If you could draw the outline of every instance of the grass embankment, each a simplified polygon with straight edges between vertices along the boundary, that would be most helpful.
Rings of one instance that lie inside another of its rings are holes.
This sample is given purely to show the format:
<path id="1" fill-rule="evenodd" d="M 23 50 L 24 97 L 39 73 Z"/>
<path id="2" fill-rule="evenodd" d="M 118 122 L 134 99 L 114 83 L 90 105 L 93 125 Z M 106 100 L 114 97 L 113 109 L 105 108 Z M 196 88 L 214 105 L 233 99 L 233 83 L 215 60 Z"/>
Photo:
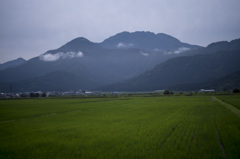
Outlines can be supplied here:
<path id="1" fill-rule="evenodd" d="M 235 97 L 240 97 L 238 96 L 226 96 L 228 97 L 224 96 L 226 97 L 219 96 L 221 97 L 216 98 L 218 97 L 213 97 L 214 99 L 222 105 L 226 107 L 227 109 L 231 110 L 234 114 L 240 118 L 240 99 Z M 229 103 L 233 103 L 235 105 L 233 105 Z M 224 99 L 226 100 L 223 100 Z"/>
<path id="2" fill-rule="evenodd" d="M 197 97 L 172 97 L 139 97 L 125 98 L 122 100 L 118 98 L 78 99 L 39 99 L 17 100 L 6 100 L 0 101 L 0 158 L 103 158 L 204 158 L 240 158 L 240 119 L 227 109 L 216 101 L 211 101 L 211 98 L 206 96 Z"/>
<path id="3" fill-rule="evenodd" d="M 240 95 L 236 94 L 232 94 L 234 95 L 226 95 L 222 96 L 218 96 L 216 97 L 222 100 L 222 101 L 231 105 L 235 107 L 240 110 Z"/>

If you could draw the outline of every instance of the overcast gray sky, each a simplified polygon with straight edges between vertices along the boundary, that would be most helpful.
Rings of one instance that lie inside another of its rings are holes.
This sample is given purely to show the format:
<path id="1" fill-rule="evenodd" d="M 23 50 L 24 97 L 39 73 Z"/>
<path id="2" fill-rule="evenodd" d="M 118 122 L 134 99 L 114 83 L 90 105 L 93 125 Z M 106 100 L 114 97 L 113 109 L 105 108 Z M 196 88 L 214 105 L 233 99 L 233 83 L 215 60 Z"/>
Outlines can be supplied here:
<path id="1" fill-rule="evenodd" d="M 156 33 L 165 33 L 175 37 L 184 42 L 205 46 L 212 42 L 225 40 L 229 41 L 235 39 L 240 38 L 240 0 L 0 0 L 0 63 L 5 62 L 20 57 L 27 59 L 37 56 L 44 53 L 48 50 L 57 48 L 69 41 L 77 37 L 84 37 L 94 42 L 101 42 L 105 39 L 118 33 L 124 31 L 134 32 L 135 31 L 150 31 Z"/>

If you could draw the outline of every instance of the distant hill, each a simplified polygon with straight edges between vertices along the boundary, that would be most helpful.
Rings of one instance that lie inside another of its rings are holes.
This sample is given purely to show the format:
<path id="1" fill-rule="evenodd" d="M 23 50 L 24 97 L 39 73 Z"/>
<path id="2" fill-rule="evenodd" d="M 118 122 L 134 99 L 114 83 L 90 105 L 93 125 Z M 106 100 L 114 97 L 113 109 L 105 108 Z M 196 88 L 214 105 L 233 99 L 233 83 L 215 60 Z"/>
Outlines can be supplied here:
<path id="1" fill-rule="evenodd" d="M 184 84 L 180 84 L 169 87 L 169 89 L 179 91 L 194 91 L 202 89 L 212 89 L 220 91 L 228 90 L 232 90 L 235 88 L 236 88 L 240 89 L 240 71 L 238 71 L 229 74 L 219 79 L 206 81 L 204 82 L 194 83 Z"/>
<path id="2" fill-rule="evenodd" d="M 239 38 L 229 43 L 227 42 L 211 44 L 206 48 L 197 50 L 199 53 L 193 56 L 186 56 L 176 57 L 169 60 L 158 65 L 153 69 L 146 72 L 136 77 L 131 79 L 124 82 L 116 83 L 102 88 L 102 90 L 109 91 L 149 91 L 170 88 L 174 90 L 176 89 L 189 90 L 195 90 L 200 88 L 195 85 L 201 83 L 201 87 L 205 86 L 209 86 L 215 81 L 219 84 L 212 88 L 219 88 L 223 86 L 223 85 L 227 86 L 227 83 L 223 84 L 228 80 L 222 81 L 226 78 L 225 76 L 240 70 L 240 45 L 234 45 L 240 42 Z M 216 50 L 221 50 L 213 53 L 209 52 L 213 47 L 215 51 Z M 233 86 L 231 84 L 231 89 Z"/>
<path id="3" fill-rule="evenodd" d="M 135 33 L 129 33 L 131 36 L 122 37 L 123 42 L 132 41 L 136 47 L 131 47 L 122 49 L 114 45 L 111 47 L 110 42 L 113 37 L 101 43 L 94 43 L 83 37 L 81 37 L 74 39 L 57 49 L 47 51 L 47 52 L 37 57 L 31 59 L 22 64 L 17 67 L 4 69 L 5 70 L 0 71 L 0 92 L 5 92 L 9 91 L 9 87 L 4 87 L 10 83 L 17 89 L 12 89 L 17 91 L 24 90 L 54 90 L 52 89 L 61 90 L 72 90 L 87 89 L 98 88 L 102 86 L 132 78 L 139 75 L 144 72 L 153 68 L 158 64 L 171 58 L 184 55 L 185 50 L 201 48 L 200 46 L 192 45 L 181 42 L 175 38 L 165 34 L 156 34 L 148 32 L 137 32 Z M 151 39 L 152 40 L 145 45 L 142 44 L 145 43 Z M 72 81 L 76 81 L 74 86 Z M 117 35 L 125 34 L 124 32 Z"/>
<path id="4" fill-rule="evenodd" d="M 26 60 L 22 58 L 17 58 L 19 59 L 12 60 L 2 64 L 0 64 L 0 70 L 4 70 L 4 69 L 18 66 L 26 62 Z"/>
<path id="5" fill-rule="evenodd" d="M 205 87 L 207 88 L 208 86 L 208 88 L 212 87 L 213 89 L 220 90 L 225 90 L 223 89 L 232 90 L 235 88 L 236 88 L 240 89 L 240 71 L 239 71 L 229 74 L 228 75 L 213 82 L 208 84 L 209 85 Z"/>
<path id="6" fill-rule="evenodd" d="M 236 39 L 231 41 L 230 42 L 226 41 L 215 42 L 210 44 L 205 48 L 201 48 L 193 50 L 189 50 L 186 55 L 191 55 L 202 54 L 206 54 L 213 53 L 219 51 L 233 51 L 240 50 L 240 39 Z"/>

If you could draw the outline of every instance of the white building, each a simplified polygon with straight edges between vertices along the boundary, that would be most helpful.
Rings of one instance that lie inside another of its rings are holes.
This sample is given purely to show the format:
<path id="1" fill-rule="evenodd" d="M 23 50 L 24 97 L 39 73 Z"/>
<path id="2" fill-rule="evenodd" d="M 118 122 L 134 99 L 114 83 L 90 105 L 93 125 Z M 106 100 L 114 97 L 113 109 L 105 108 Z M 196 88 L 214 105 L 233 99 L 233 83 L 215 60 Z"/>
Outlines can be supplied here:
<path id="1" fill-rule="evenodd" d="M 215 90 L 211 89 L 201 89 L 200 92 L 215 92 Z"/>

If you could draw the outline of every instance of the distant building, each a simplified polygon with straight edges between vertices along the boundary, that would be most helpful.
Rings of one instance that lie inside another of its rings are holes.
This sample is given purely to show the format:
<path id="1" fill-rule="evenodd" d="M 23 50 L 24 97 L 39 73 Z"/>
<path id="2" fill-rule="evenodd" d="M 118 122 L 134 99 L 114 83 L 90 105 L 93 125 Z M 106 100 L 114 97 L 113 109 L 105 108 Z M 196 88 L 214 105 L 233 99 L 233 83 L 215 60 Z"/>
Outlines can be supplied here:
<path id="1" fill-rule="evenodd" d="M 166 90 L 155 90 L 154 92 L 158 93 L 162 93 Z"/>
<path id="2" fill-rule="evenodd" d="M 113 92 L 113 95 L 118 96 L 118 92 L 114 91 L 116 92 Z"/>
<path id="3" fill-rule="evenodd" d="M 215 90 L 211 89 L 201 89 L 200 92 L 215 92 Z"/>

